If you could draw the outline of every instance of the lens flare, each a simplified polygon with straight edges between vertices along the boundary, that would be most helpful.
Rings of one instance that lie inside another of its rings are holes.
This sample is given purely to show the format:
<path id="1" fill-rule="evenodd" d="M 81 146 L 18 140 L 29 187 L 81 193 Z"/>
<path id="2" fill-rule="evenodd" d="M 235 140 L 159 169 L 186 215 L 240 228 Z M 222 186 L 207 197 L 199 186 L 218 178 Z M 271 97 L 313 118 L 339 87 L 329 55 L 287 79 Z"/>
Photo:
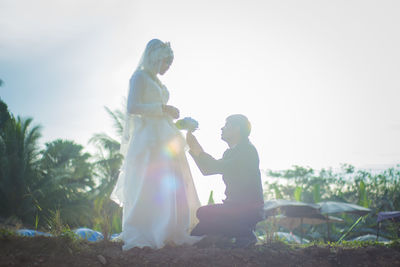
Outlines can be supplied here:
<path id="1" fill-rule="evenodd" d="M 161 180 L 161 190 L 157 192 L 153 199 L 153 201 L 160 205 L 166 200 L 169 199 L 171 194 L 175 194 L 179 192 L 180 191 L 181 183 L 175 176 L 171 175 L 165 175 Z"/>
<path id="2" fill-rule="evenodd" d="M 178 137 L 175 137 L 175 138 L 168 142 L 166 146 L 164 147 L 163 152 L 164 155 L 170 158 L 173 158 L 177 156 L 181 149 L 181 146 L 180 141 Z"/>
<path id="3" fill-rule="evenodd" d="M 162 184 L 163 189 L 168 192 L 172 191 L 176 191 L 179 187 L 179 181 L 174 176 L 171 175 L 163 177 Z"/>

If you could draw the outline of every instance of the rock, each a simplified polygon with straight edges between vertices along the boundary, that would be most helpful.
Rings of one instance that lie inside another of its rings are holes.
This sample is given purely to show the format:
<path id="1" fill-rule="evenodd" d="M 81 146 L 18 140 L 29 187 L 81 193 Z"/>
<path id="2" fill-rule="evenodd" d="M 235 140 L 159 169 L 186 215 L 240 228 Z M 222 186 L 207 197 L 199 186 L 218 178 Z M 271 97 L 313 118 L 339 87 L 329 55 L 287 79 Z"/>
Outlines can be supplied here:
<path id="1" fill-rule="evenodd" d="M 97 255 L 98 260 L 104 265 L 108 264 L 107 263 L 107 261 L 104 256 L 100 255 Z"/>

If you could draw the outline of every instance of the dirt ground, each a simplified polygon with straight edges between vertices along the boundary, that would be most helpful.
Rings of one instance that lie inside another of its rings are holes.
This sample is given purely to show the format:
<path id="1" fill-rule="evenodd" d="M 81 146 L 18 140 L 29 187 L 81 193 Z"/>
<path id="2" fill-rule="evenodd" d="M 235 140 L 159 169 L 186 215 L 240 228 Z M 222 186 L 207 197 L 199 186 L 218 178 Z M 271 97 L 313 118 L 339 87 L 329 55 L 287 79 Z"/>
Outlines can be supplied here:
<path id="1" fill-rule="evenodd" d="M 107 242 L 90 243 L 86 241 L 78 241 L 60 237 L 27 237 L 7 236 L 0 238 L 0 266 L 88 266 L 230 266 L 277 266 L 281 267 L 290 266 L 400 266 L 400 250 L 381 246 L 374 246 L 354 249 L 350 248 L 334 248 L 313 246 L 305 248 L 293 248 L 280 242 L 270 244 L 258 245 L 244 249 L 224 247 L 217 244 L 198 246 L 189 246 L 167 247 L 157 250 L 135 248 L 123 253 L 121 243 Z"/>

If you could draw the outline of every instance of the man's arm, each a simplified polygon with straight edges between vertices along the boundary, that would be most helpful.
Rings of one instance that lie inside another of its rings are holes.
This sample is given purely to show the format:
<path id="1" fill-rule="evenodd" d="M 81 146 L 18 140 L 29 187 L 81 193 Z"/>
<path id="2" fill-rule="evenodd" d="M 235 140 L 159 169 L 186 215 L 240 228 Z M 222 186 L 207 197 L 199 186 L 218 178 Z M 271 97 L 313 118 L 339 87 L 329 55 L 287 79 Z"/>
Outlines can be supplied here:
<path id="1" fill-rule="evenodd" d="M 203 148 L 202 148 L 197 139 L 192 133 L 193 132 L 188 131 L 186 136 L 186 140 L 190 150 L 189 152 L 198 167 L 204 176 L 205 175 L 222 174 L 221 168 L 220 167 L 219 160 L 214 159 L 212 156 L 204 152 Z"/>
<path id="2" fill-rule="evenodd" d="M 223 174 L 228 171 L 233 171 L 237 170 L 243 172 L 251 171 L 256 168 L 258 168 L 259 161 L 257 153 L 255 149 L 246 149 L 240 153 L 237 153 L 233 156 L 229 157 L 225 157 L 225 156 L 221 159 L 217 160 L 210 155 L 205 152 L 199 143 L 196 138 L 192 133 L 188 132 L 187 135 L 187 142 L 190 148 L 189 152 L 193 158 L 203 175 Z"/>
<path id="3" fill-rule="evenodd" d="M 206 153 L 203 151 L 199 154 L 197 155 L 192 152 L 192 150 L 189 151 L 196 164 L 199 168 L 202 174 L 205 175 L 223 174 L 221 167 L 221 163 L 222 159 L 221 160 L 217 160 L 210 155 Z"/>
<path id="4" fill-rule="evenodd" d="M 204 152 L 197 140 L 190 132 L 191 137 L 189 135 L 188 143 L 191 150 L 189 151 L 200 169 L 204 168 L 204 175 L 217 174 L 226 174 L 226 172 L 249 172 L 251 173 L 259 169 L 259 159 L 257 151 L 253 145 L 246 145 L 237 150 L 232 154 L 232 151 L 226 151 L 221 159 L 217 160 L 208 154 Z M 194 143 L 192 147 L 190 143 Z M 228 152 L 230 153 L 228 156 Z"/>

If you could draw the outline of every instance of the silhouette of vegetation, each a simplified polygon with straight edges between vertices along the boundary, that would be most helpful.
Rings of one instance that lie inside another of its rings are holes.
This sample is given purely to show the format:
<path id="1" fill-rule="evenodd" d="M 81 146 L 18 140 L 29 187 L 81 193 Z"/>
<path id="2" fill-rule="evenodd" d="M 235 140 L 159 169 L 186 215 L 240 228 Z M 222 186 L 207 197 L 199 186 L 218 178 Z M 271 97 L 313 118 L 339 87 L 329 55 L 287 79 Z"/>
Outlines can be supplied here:
<path id="1" fill-rule="evenodd" d="M 89 143 L 93 144 L 97 147 L 97 152 L 94 158 L 95 159 L 94 166 L 99 183 L 97 188 L 94 202 L 95 208 L 94 228 L 101 231 L 106 239 L 112 233 L 118 233 L 122 231 L 121 227 L 122 221 L 122 209 L 114 202 L 110 198 L 111 193 L 115 185 L 118 178 L 119 172 L 123 159 L 122 155 L 119 153 L 120 149 L 120 142 L 104 133 L 94 134 Z M 116 135 L 120 140 L 122 136 L 124 116 L 122 112 L 118 110 L 115 111 L 105 108 L 107 113 L 112 119 Z"/>
<path id="2" fill-rule="evenodd" d="M 91 225 L 93 205 L 92 196 L 95 184 L 94 179 L 93 164 L 88 160 L 91 158 L 90 154 L 83 152 L 83 147 L 71 141 L 58 139 L 45 145 L 45 149 L 41 151 L 39 164 L 40 174 L 40 179 L 33 193 L 42 210 L 41 216 L 50 217 L 50 211 L 59 210 L 63 220 L 66 224 L 74 226 L 85 225 Z"/>
<path id="3" fill-rule="evenodd" d="M 349 234 L 348 239 L 365 234 L 376 234 L 377 228 L 376 218 L 378 212 L 400 210 L 400 196 L 398 193 L 400 189 L 400 165 L 384 170 L 378 171 L 356 170 L 354 166 L 343 164 L 338 172 L 331 169 L 323 169 L 317 172 L 313 169 L 308 167 L 295 166 L 291 169 L 282 171 L 265 171 L 268 177 L 265 188 L 265 199 L 271 199 L 276 198 L 300 201 L 308 203 L 317 203 L 323 201 L 337 201 L 357 204 L 364 207 L 370 208 L 373 211 L 366 217 L 361 219 L 361 221 Z M 334 240 L 338 240 L 353 224 L 360 216 L 346 214 L 338 214 L 334 216 L 342 217 L 344 223 L 331 225 L 331 235 Z M 308 226 L 306 238 L 313 240 L 324 240 L 327 225 L 318 225 L 316 226 Z M 380 235 L 390 239 L 397 238 L 398 225 L 385 222 L 385 229 Z M 298 228 L 295 233 L 300 234 Z"/>
<path id="4" fill-rule="evenodd" d="M 33 124 L 33 118 L 15 118 L 8 110 L 7 104 L 0 100 L 0 202 L 0 217 L 8 221 L 36 228 L 48 228 L 48 223 L 56 212 L 65 225 L 72 227 L 79 227 L 83 226 L 92 227 L 102 230 L 104 226 L 103 220 L 109 216 L 111 221 L 109 230 L 115 232 L 121 232 L 120 209 L 116 204 L 109 200 L 109 196 L 118 176 L 120 166 L 122 162 L 122 157 L 119 153 L 119 143 L 105 134 L 95 134 L 90 142 L 96 145 L 98 152 L 93 156 L 88 153 L 84 152 L 84 147 L 69 140 L 63 140 L 59 139 L 46 143 L 44 149 L 40 150 L 38 143 L 41 133 L 41 127 Z M 107 109 L 112 118 L 117 118 L 117 112 L 114 113 Z"/>
<path id="5" fill-rule="evenodd" d="M 33 118 L 28 118 L 24 119 L 20 117 L 15 118 L 8 110 L 7 106 L 4 102 L 0 100 L 0 188 L 0 216 L 7 218 L 14 217 L 19 219 L 24 222 L 28 222 L 32 224 L 36 213 L 40 209 L 32 193 L 39 179 L 39 153 L 38 140 L 41 135 L 40 130 L 40 126 L 32 126 Z"/>

